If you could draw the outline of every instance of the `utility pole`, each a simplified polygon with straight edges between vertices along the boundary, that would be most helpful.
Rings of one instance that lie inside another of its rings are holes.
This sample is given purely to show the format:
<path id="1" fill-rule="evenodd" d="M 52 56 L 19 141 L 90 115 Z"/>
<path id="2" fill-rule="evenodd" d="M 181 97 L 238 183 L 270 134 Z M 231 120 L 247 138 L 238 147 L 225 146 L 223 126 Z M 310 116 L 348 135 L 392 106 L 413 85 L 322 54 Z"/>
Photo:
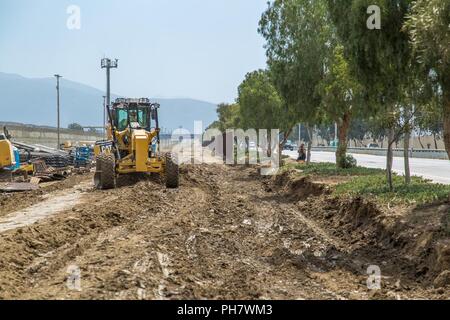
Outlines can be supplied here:
<path id="1" fill-rule="evenodd" d="M 106 69 L 106 76 L 107 80 L 106 89 L 106 106 L 109 107 L 111 103 L 110 90 L 110 70 L 113 68 L 117 68 L 118 66 L 118 59 L 114 59 L 114 60 L 107 58 L 103 58 L 101 61 L 101 67 L 102 69 Z"/>
<path id="2" fill-rule="evenodd" d="M 60 142 L 60 78 L 62 78 L 62 76 L 58 74 L 53 75 L 56 77 L 57 83 L 56 90 L 57 88 L 57 150 L 60 150 L 61 147 Z"/>
<path id="3" fill-rule="evenodd" d="M 104 137 L 106 140 L 106 96 L 103 96 L 103 125 Z"/>

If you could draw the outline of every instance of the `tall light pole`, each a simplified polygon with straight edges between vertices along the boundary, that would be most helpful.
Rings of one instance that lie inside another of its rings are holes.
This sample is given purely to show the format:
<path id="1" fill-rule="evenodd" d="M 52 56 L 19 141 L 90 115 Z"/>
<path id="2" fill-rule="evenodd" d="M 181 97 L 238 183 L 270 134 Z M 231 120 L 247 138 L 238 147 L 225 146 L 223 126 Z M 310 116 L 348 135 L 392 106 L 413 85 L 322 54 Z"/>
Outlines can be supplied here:
<path id="1" fill-rule="evenodd" d="M 106 138 L 106 96 L 103 96 L 103 123 L 104 135 L 105 140 Z"/>
<path id="2" fill-rule="evenodd" d="M 101 67 L 102 69 L 106 69 L 106 76 L 107 80 L 106 89 L 106 106 L 110 107 L 111 102 L 110 91 L 110 70 L 113 68 L 117 68 L 118 66 L 118 59 L 113 60 L 108 58 L 103 58 L 101 61 Z"/>
<path id="3" fill-rule="evenodd" d="M 60 146 L 60 78 L 62 78 L 62 76 L 58 74 L 53 75 L 56 77 L 57 83 L 56 89 L 57 91 L 57 147 L 58 151 L 61 147 Z"/>

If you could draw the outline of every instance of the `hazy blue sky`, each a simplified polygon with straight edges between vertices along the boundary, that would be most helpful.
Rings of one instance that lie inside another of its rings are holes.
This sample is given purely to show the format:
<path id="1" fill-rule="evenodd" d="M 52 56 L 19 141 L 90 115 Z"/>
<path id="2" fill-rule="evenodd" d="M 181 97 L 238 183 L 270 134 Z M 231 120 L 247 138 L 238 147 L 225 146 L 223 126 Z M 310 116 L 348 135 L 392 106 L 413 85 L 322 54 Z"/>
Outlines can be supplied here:
<path id="1" fill-rule="evenodd" d="M 101 57 L 106 56 L 119 59 L 119 69 L 113 71 L 112 92 L 127 96 L 189 97 L 214 102 L 233 102 L 237 93 L 237 87 L 247 72 L 265 67 L 263 40 L 257 33 L 258 21 L 267 4 L 265 0 L 66 0 L 0 0 L 0 72 L 16 73 L 29 77 L 47 77 L 59 72 L 66 78 L 104 89 L 104 72 L 99 67 Z M 81 30 L 70 30 L 65 26 L 69 16 L 66 12 L 68 5 L 78 5 L 81 10 Z"/>

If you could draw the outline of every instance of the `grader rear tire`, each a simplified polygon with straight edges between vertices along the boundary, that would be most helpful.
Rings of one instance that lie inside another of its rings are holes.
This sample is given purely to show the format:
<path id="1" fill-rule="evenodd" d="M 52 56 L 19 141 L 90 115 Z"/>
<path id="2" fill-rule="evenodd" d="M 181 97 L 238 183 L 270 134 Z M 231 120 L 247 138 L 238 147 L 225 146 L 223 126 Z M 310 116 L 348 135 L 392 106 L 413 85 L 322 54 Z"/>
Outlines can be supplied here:
<path id="1" fill-rule="evenodd" d="M 179 186 L 179 167 L 174 154 L 168 153 L 165 156 L 165 169 L 166 187 L 169 188 L 178 188 Z"/>
<path id="2" fill-rule="evenodd" d="M 96 172 L 94 176 L 94 183 L 96 188 L 102 190 L 112 189 L 116 187 L 115 161 L 114 156 L 112 155 L 101 154 L 96 157 Z"/>

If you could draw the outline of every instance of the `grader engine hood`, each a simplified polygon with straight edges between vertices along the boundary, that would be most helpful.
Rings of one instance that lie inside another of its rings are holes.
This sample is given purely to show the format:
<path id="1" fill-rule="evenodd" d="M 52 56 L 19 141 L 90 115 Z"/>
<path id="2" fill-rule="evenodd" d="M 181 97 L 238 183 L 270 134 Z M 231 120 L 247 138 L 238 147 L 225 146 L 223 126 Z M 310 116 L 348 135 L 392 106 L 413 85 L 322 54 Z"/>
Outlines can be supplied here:
<path id="1" fill-rule="evenodd" d="M 145 130 L 133 130 L 132 137 L 132 144 L 133 144 L 132 148 L 135 152 L 136 172 L 148 172 L 147 164 L 149 151 L 149 146 L 150 140 L 148 135 Z"/>

